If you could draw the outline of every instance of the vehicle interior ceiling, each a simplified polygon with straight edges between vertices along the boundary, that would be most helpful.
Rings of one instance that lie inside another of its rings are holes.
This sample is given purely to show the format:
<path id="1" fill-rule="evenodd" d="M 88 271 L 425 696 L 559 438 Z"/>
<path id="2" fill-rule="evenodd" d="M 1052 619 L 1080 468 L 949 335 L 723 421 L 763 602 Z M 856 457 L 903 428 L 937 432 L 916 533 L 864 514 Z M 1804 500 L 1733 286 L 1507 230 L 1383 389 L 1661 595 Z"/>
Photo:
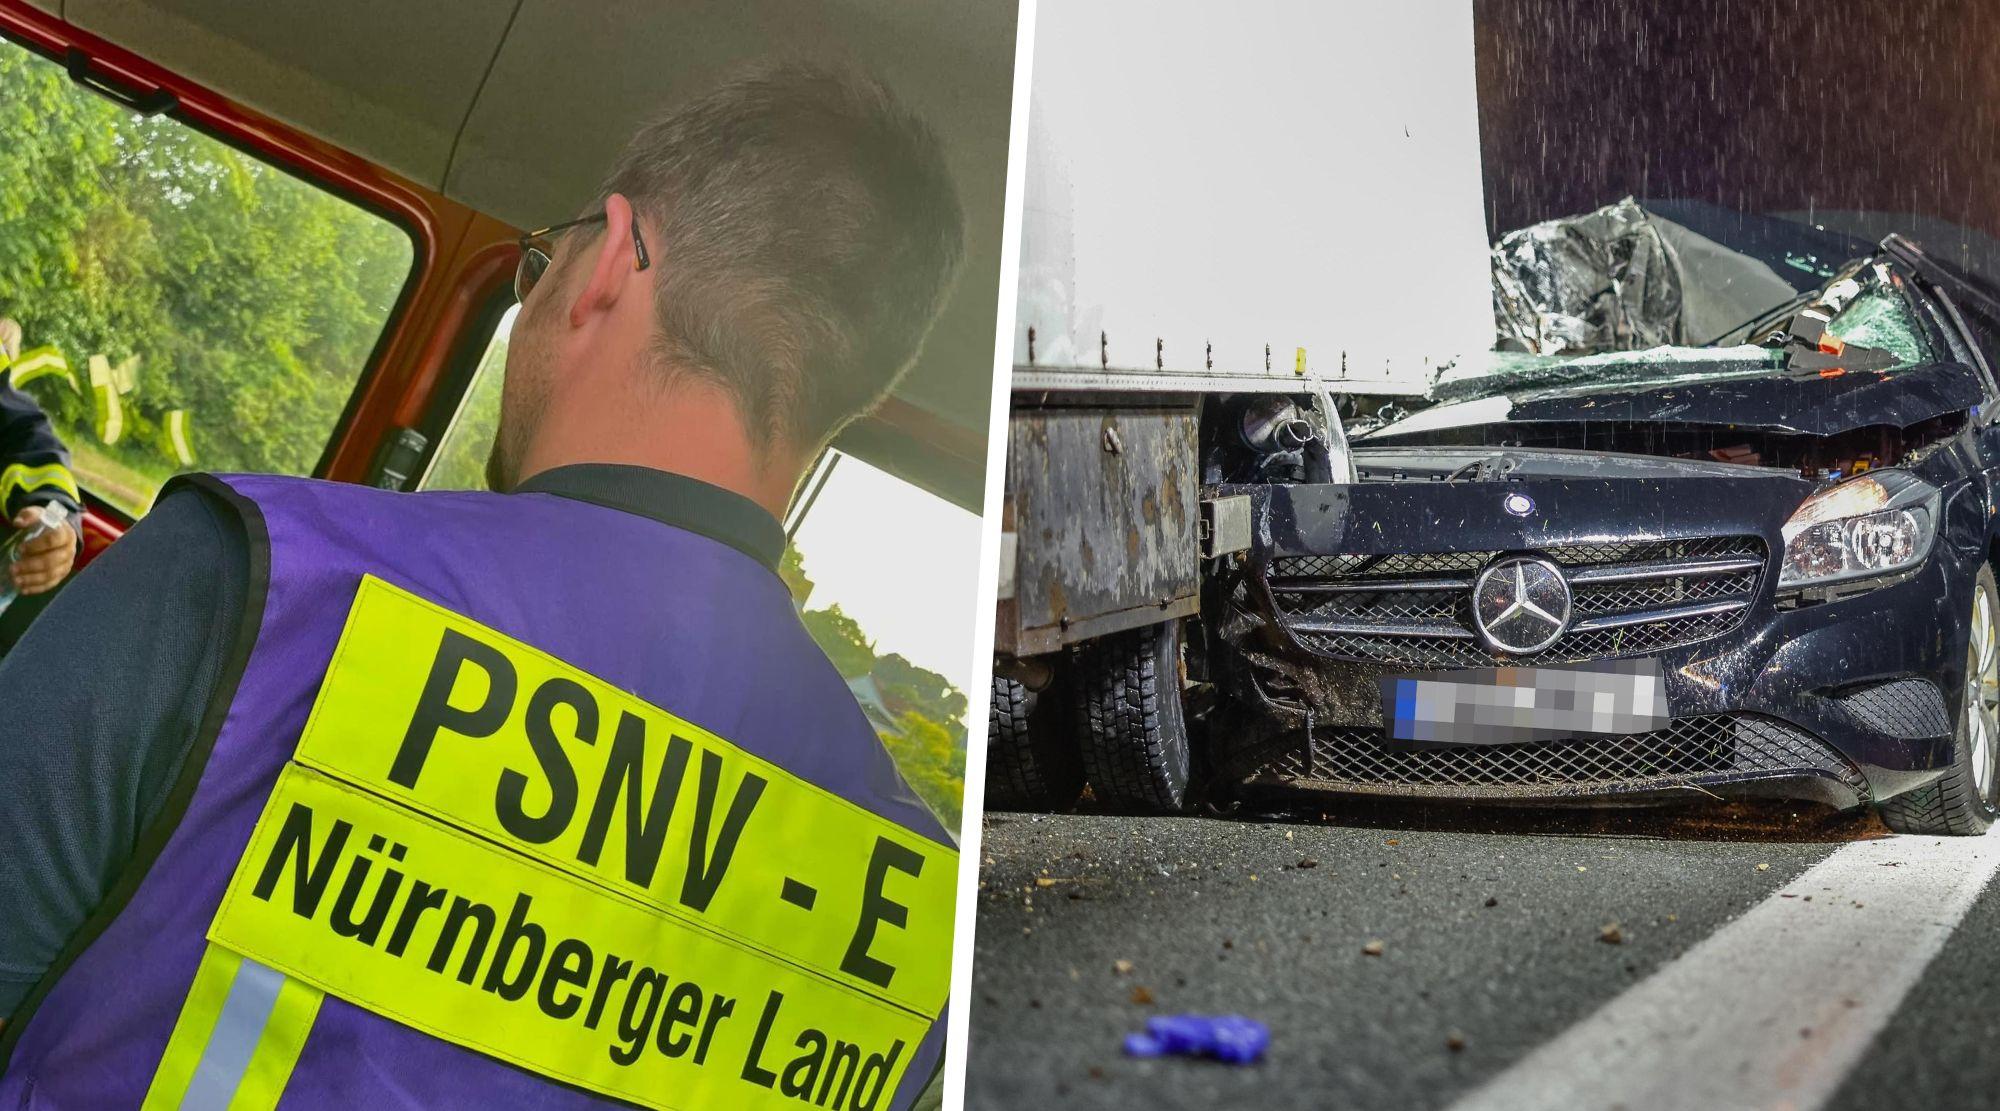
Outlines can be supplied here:
<path id="1" fill-rule="evenodd" d="M 835 447 L 977 513 L 983 492 L 1013 58 L 1015 6 L 1009 3 L 835 0 L 807 7 L 777 0 L 648 8 L 641 19 L 628 9 L 542 0 L 465 0 L 449 5 L 408 4 L 399 0 L 304 0 L 249 9 L 236 0 L 29 0 L 75 26 L 463 204 L 524 229 L 565 220 L 587 202 L 624 141 L 645 121 L 753 60 L 778 57 L 851 64 L 879 77 L 938 132 L 957 180 L 967 221 L 964 272 L 914 368 L 878 412 L 848 428 Z"/>

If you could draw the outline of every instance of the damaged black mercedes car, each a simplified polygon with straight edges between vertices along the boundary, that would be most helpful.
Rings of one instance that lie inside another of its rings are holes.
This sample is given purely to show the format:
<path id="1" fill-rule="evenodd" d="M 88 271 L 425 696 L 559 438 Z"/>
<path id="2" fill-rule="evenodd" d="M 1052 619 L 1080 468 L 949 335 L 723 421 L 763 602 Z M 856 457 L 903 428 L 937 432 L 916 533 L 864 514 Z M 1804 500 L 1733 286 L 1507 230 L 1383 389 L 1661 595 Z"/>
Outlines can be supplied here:
<path id="1" fill-rule="evenodd" d="M 1311 400 L 1252 396 L 1202 431 L 1204 496 L 1248 499 L 1252 544 L 1207 566 L 1200 622 L 1181 633 L 1199 737 L 1193 771 L 1211 784 L 1512 802 L 1615 802 L 1759 795 L 1874 808 L 1899 832 L 1975 834 L 2000 815 L 2000 602 L 1993 572 L 2000 555 L 2000 391 L 1991 364 L 2000 306 L 1984 284 L 1894 235 L 1876 244 L 1790 221 L 1629 202 L 1511 234 L 1494 249 L 1497 349 L 1441 371 L 1422 404 L 1384 405 L 1341 422 L 1320 421 Z"/>

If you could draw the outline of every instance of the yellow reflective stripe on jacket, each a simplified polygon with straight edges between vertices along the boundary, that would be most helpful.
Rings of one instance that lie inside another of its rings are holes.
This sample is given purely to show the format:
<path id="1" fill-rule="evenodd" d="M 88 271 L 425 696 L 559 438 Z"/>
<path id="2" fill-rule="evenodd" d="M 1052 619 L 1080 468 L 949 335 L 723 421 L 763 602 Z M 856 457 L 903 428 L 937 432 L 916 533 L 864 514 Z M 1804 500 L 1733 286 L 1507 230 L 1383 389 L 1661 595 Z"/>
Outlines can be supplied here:
<path id="1" fill-rule="evenodd" d="M 242 960 L 240 956 L 216 946 L 208 945 L 172 1032 L 165 1052 L 142 1104 L 142 1111 L 170 1111 L 180 1105 Z"/>
<path id="2" fill-rule="evenodd" d="M 180 1108 L 227 1108 L 231 1111 L 266 1111 L 276 1106 L 316 1017 L 324 992 L 214 944 L 208 946 L 142 1106 L 142 1111 L 169 1111 Z"/>
<path id="3" fill-rule="evenodd" d="M 74 389 L 76 382 L 69 363 L 59 350 L 51 346 L 44 346 L 24 351 L 10 363 L 0 354 L 0 369 L 7 369 L 11 366 L 14 384 L 18 386 L 47 375 L 62 375 Z"/>
<path id="4" fill-rule="evenodd" d="M 176 460 L 183 467 L 192 465 L 195 460 L 188 434 L 188 412 L 184 409 L 174 409 L 165 413 L 164 424 L 168 445 Z"/>
<path id="5" fill-rule="evenodd" d="M 75 478 L 67 467 L 59 463 L 35 465 L 15 463 L 0 471 L 0 506 L 10 505 L 16 494 L 22 494 L 45 488 L 53 488 L 61 491 L 74 501 L 81 502 L 81 496 Z"/>
<path id="6" fill-rule="evenodd" d="M 323 991 L 302 981 L 287 977 L 281 985 L 270 1016 L 255 1046 L 227 1111 L 271 1111 L 276 1107 L 295 1068 L 325 995 Z"/>
<path id="7" fill-rule="evenodd" d="M 91 386 L 93 402 L 95 431 L 100 441 L 107 445 L 115 444 L 121 439 L 124 426 L 124 416 L 121 398 L 116 389 L 108 383 L 98 383 Z"/>

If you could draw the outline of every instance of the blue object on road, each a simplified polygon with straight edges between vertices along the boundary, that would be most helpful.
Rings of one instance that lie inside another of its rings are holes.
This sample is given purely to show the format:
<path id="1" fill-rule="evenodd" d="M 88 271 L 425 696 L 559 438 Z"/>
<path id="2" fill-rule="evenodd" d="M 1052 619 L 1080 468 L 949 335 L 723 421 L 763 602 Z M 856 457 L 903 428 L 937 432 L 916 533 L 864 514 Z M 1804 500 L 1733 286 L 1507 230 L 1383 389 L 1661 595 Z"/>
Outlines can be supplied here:
<path id="1" fill-rule="evenodd" d="M 1270 1034 L 1264 1023 L 1239 1015 L 1214 1016 L 1184 1014 L 1159 1016 L 1148 1019 L 1145 1032 L 1128 1034 L 1124 1042 L 1125 1051 L 1130 1056 L 1147 1058 L 1167 1055 L 1204 1056 L 1234 1064 L 1248 1064 L 1259 1060 L 1269 1046 Z"/>

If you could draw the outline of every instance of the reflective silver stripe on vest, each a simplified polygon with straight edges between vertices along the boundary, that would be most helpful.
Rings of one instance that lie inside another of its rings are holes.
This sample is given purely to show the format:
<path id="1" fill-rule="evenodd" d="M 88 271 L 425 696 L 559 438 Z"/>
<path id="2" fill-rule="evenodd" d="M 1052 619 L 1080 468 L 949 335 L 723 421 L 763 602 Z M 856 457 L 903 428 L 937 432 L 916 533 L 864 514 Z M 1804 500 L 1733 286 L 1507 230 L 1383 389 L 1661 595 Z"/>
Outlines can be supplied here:
<path id="1" fill-rule="evenodd" d="M 316 987 L 209 942 L 143 1102 L 140 1111 L 175 1111 L 180 1108 L 227 1109 L 231 1111 L 272 1111 L 279 1102 L 313 1028 L 324 993 Z"/>
<path id="2" fill-rule="evenodd" d="M 239 967 L 180 1106 L 185 1109 L 226 1109 L 235 1095 L 272 1012 L 286 976 L 263 964 L 245 957 Z"/>

